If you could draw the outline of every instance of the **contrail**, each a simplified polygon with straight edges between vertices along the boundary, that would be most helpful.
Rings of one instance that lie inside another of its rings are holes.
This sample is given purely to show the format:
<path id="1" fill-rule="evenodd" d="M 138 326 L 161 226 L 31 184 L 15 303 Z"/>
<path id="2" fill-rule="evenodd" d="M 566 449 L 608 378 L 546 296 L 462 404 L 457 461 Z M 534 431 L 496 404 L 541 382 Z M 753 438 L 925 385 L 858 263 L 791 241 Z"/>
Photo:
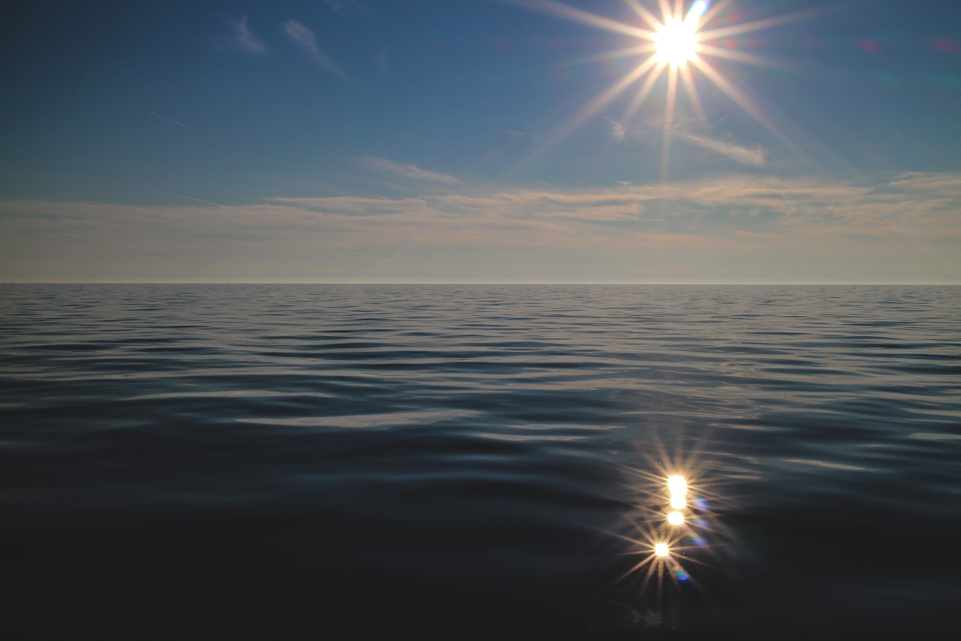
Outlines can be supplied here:
<path id="1" fill-rule="evenodd" d="M 175 124 L 181 127 L 186 128 L 186 126 L 180 122 L 171 118 L 149 111 L 148 114 L 155 117 Z"/>

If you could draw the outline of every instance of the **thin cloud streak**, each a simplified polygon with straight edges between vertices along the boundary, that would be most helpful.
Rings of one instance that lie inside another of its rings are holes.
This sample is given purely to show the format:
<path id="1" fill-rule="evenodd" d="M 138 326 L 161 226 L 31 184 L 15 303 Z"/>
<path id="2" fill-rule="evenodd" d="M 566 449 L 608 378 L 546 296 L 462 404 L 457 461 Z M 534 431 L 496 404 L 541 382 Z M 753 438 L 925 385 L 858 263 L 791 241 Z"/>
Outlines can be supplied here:
<path id="1" fill-rule="evenodd" d="M 227 206 L 212 202 L 195 198 L 180 195 L 162 191 L 155 192 L 164 195 L 182 199 L 200 203 L 226 209 L 230 208 Z"/>
<path id="2" fill-rule="evenodd" d="M 427 208 L 426 201 L 421 198 L 391 199 L 385 198 L 352 197 L 288 198 L 269 198 L 268 202 L 275 203 L 297 209 L 306 209 L 326 214 L 341 215 L 381 215 L 407 213 L 422 211 Z"/>
<path id="3" fill-rule="evenodd" d="M 174 119 L 155 113 L 156 112 L 149 111 L 148 114 L 156 118 L 172 123 L 186 129 L 186 125 Z"/>
<path id="4" fill-rule="evenodd" d="M 757 167 L 764 167 L 767 163 L 765 150 L 759 147 L 751 148 L 742 146 L 729 142 L 688 133 L 679 133 L 679 138 L 687 142 L 727 157 L 742 165 Z"/>
<path id="5" fill-rule="evenodd" d="M 317 45 L 315 34 L 307 27 L 291 19 L 285 23 L 284 29 L 288 37 L 314 62 L 329 72 L 335 74 L 346 81 L 347 77 L 331 58 Z"/>
<path id="6" fill-rule="evenodd" d="M 767 163 L 767 151 L 760 146 L 750 147 L 731 142 L 693 133 L 687 130 L 683 123 L 676 123 L 669 126 L 670 135 L 680 140 L 730 159 L 740 164 L 751 167 L 765 167 Z M 613 141 L 618 143 L 652 134 L 660 135 L 663 125 L 654 126 L 650 125 L 629 131 L 622 122 L 607 119 L 610 129 L 610 136 Z"/>
<path id="7" fill-rule="evenodd" d="M 408 178 L 452 184 L 460 181 L 456 178 L 446 174 L 425 170 L 420 168 L 413 164 L 402 164 L 396 163 L 388 159 L 364 156 L 361 160 L 370 167 L 384 172 Z"/>
<path id="8" fill-rule="evenodd" d="M 232 49 L 251 54 L 261 55 L 267 53 L 268 50 L 266 46 L 248 27 L 248 20 L 246 16 L 245 16 L 231 22 L 232 34 L 227 40 L 227 45 Z"/>

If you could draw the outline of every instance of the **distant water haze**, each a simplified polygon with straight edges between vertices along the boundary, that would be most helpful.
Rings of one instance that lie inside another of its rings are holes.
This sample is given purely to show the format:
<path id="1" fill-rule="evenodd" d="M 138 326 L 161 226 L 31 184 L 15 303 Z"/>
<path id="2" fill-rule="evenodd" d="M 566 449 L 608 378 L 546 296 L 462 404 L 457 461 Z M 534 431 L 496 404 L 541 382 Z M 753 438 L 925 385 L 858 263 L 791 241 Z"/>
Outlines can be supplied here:
<path id="1" fill-rule="evenodd" d="M 943 638 L 955 629 L 952 610 L 961 599 L 961 568 L 951 554 L 961 536 L 958 496 L 961 467 L 961 288 L 953 286 L 50 285 L 0 284 L 0 542 L 4 550 L 5 628 L 42 635 L 89 634 L 135 638 L 154 633 L 184 637 L 500 639 L 783 638 Z"/>

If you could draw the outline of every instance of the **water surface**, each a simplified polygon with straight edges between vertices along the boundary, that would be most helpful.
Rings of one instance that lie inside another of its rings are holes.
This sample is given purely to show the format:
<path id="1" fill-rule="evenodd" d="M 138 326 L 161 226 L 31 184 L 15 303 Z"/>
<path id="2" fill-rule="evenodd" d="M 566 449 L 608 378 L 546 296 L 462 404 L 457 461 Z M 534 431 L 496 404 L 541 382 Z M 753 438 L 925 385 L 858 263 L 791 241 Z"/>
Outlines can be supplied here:
<path id="1" fill-rule="evenodd" d="M 102 633 L 236 634 L 356 638 L 416 633 L 422 638 L 519 639 L 872 637 L 944 633 L 954 628 L 952 611 L 961 600 L 961 566 L 952 557 L 961 533 L 961 287 L 575 286 L 1 285 L 0 294 L 0 519 L 5 583 L 17 592 L 5 605 L 9 620 L 37 631 L 94 629 Z M 680 470 L 692 481 L 687 526 L 666 527 L 664 474 Z M 655 540 L 670 539 L 674 551 L 660 578 L 644 564 Z"/>

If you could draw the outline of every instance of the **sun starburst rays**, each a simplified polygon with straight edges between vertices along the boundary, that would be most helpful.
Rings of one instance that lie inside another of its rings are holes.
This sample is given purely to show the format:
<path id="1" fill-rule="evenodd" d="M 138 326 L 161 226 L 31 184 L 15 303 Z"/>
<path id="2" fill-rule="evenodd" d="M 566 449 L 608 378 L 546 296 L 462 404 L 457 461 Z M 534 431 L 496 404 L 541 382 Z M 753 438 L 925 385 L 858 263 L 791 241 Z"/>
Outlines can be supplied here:
<path id="1" fill-rule="evenodd" d="M 683 0 L 657 0 L 660 18 L 640 0 L 623 0 L 637 18 L 636 24 L 614 20 L 571 7 L 555 0 L 513 0 L 526 7 L 586 25 L 637 38 L 640 43 L 596 56 L 580 62 L 596 62 L 639 57 L 637 65 L 594 97 L 563 123 L 522 164 L 529 162 L 553 147 L 635 85 L 638 89 L 631 98 L 621 120 L 626 126 L 650 97 L 660 80 L 666 76 L 664 127 L 662 154 L 662 176 L 666 178 L 670 157 L 671 134 L 678 106 L 679 94 L 683 94 L 699 121 L 706 124 L 707 116 L 697 85 L 697 78 L 703 78 L 716 87 L 762 126 L 794 151 L 800 151 L 748 95 L 705 59 L 714 58 L 762 66 L 776 66 L 774 62 L 757 55 L 735 50 L 725 45 L 722 39 L 780 25 L 810 16 L 811 12 L 799 13 L 736 24 L 707 28 L 733 0 L 695 0 L 689 4 Z"/>

